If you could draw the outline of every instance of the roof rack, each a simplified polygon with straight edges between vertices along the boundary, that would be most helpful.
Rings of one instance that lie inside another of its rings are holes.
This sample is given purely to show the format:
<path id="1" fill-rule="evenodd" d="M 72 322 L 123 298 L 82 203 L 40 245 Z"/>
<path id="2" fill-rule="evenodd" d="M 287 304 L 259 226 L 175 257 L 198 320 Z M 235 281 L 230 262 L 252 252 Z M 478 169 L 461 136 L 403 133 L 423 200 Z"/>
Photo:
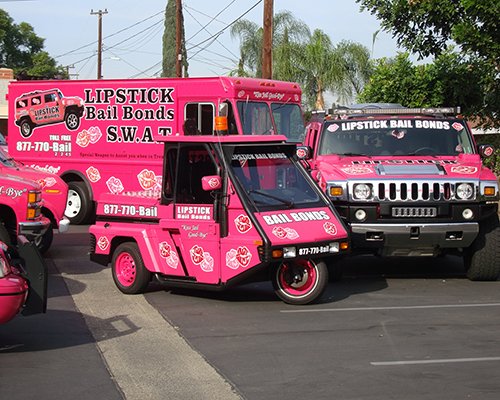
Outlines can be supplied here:
<path id="1" fill-rule="evenodd" d="M 347 116 L 356 114 L 369 115 L 385 115 L 389 114 L 394 115 L 411 115 L 420 114 L 433 115 L 437 114 L 444 115 L 453 115 L 460 114 L 460 107 L 448 107 L 426 108 L 401 108 L 358 108 L 354 109 L 348 108 L 341 108 L 333 109 L 331 113 L 332 115 Z"/>

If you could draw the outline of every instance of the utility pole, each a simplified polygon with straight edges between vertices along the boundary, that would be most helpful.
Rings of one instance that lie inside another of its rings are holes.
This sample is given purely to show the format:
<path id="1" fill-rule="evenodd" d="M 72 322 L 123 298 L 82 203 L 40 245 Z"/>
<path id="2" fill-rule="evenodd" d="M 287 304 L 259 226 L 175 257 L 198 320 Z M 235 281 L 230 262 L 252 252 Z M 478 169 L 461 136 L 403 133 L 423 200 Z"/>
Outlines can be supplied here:
<path id="1" fill-rule="evenodd" d="M 182 5 L 181 0 L 176 0 L 176 77 L 182 77 L 182 46 L 181 48 L 182 42 Z"/>
<path id="2" fill-rule="evenodd" d="M 262 78 L 267 79 L 272 79 L 272 51 L 273 29 L 273 0 L 264 0 L 264 7 L 263 30 L 262 57 Z"/>
<path id="3" fill-rule="evenodd" d="M 98 17 L 98 48 L 97 57 L 98 55 L 97 62 L 97 79 L 102 79 L 102 24 L 102 17 L 103 15 L 108 13 L 107 9 L 103 10 L 105 11 L 99 10 L 95 12 L 92 9 L 90 15 L 97 15 Z"/>

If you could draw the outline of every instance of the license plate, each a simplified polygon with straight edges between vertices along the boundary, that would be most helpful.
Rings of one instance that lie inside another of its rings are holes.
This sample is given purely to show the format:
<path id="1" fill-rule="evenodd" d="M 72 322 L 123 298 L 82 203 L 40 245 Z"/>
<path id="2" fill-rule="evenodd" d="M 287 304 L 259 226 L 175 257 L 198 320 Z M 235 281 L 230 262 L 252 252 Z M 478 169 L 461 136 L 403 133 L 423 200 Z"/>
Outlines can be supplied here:
<path id="1" fill-rule="evenodd" d="M 323 246 L 314 246 L 299 248 L 298 251 L 298 255 L 301 256 L 310 256 L 314 255 L 325 254 L 330 252 L 330 248 L 327 244 Z"/>

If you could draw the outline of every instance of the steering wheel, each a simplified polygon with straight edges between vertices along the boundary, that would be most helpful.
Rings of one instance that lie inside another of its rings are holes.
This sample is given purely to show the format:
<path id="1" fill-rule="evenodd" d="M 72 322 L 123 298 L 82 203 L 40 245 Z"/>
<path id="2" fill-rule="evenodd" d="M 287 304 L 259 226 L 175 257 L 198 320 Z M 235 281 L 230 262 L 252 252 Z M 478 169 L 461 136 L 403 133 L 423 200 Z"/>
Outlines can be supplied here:
<path id="1" fill-rule="evenodd" d="M 412 153 L 416 155 L 419 154 L 424 153 L 429 153 L 426 155 L 434 155 L 438 153 L 432 148 L 428 147 L 422 147 L 418 149 L 417 149 Z M 423 155 L 425 154 L 421 154 Z"/>

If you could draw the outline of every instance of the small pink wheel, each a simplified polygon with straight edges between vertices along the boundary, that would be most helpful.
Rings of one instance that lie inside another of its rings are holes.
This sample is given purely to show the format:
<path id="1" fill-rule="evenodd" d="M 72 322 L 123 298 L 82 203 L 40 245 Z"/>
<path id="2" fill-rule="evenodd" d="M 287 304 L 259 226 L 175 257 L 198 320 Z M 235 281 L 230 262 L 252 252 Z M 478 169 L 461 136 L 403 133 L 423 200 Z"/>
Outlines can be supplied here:
<path id="1" fill-rule="evenodd" d="M 136 294 L 143 293 L 147 287 L 151 279 L 151 272 L 145 268 L 143 260 L 136 242 L 126 242 L 119 245 L 113 254 L 112 267 L 113 280 L 120 291 L 127 294 Z"/>
<path id="2" fill-rule="evenodd" d="M 284 262 L 278 266 L 274 275 L 273 283 L 277 296 L 285 302 L 290 304 L 299 305 L 308 304 L 318 300 L 326 288 L 328 283 L 328 270 L 326 265 L 323 261 L 305 260 L 295 260 Z"/>

